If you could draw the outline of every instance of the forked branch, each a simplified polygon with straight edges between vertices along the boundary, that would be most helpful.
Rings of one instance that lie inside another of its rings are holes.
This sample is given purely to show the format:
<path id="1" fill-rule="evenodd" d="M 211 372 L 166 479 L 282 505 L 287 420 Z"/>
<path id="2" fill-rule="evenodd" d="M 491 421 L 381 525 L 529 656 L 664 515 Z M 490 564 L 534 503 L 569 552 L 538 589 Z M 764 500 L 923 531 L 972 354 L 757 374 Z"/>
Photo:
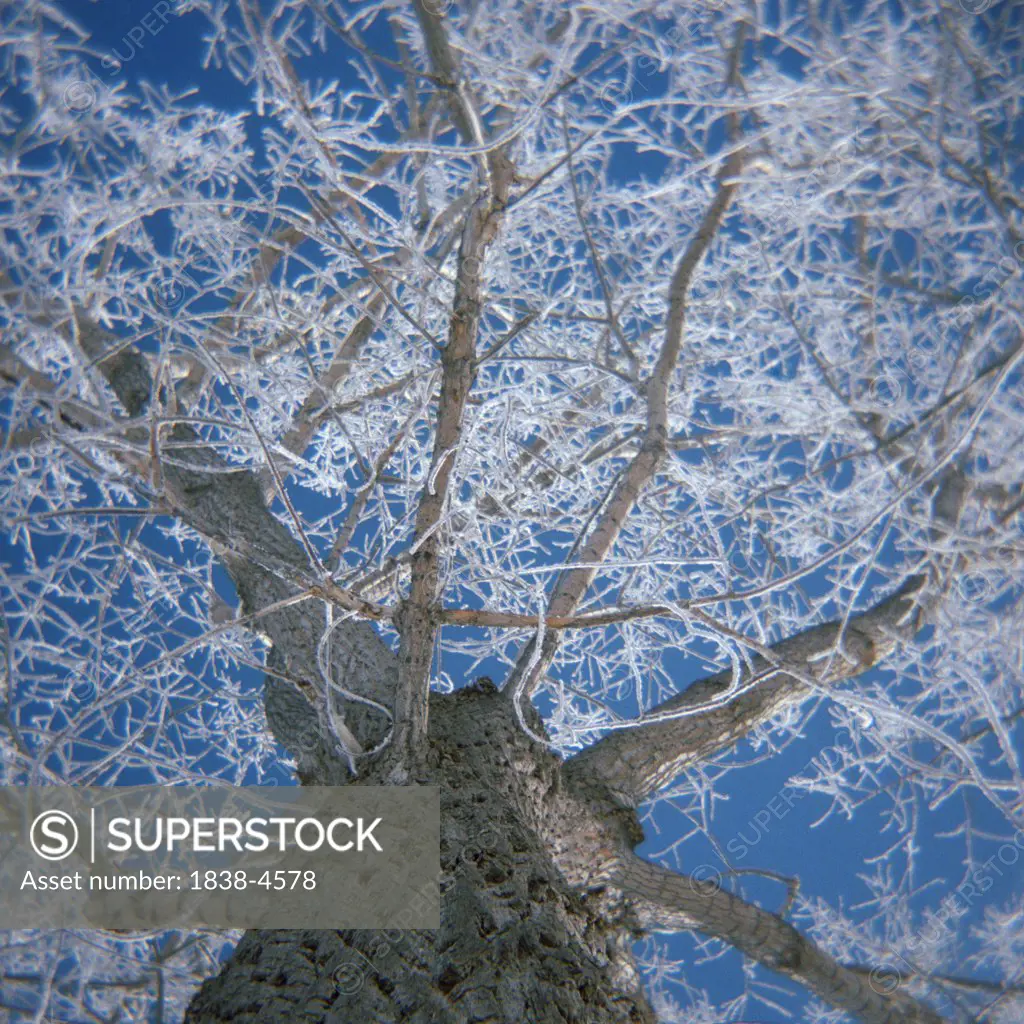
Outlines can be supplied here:
<path id="1" fill-rule="evenodd" d="M 743 150 L 736 150 L 727 159 L 718 173 L 718 189 L 701 222 L 675 266 L 669 288 L 669 305 L 663 341 L 653 370 L 643 386 L 647 408 L 646 423 L 640 447 L 626 467 L 585 543 L 580 548 L 576 560 L 585 567 L 567 570 L 560 575 L 548 603 L 547 616 L 557 619 L 570 617 L 579 604 L 620 534 L 646 485 L 654 478 L 668 451 L 668 413 L 671 384 L 683 343 L 687 298 L 694 275 L 721 223 L 738 186 L 735 181 L 743 162 Z M 504 690 L 517 699 L 531 696 L 539 685 L 557 649 L 557 634 L 549 633 L 545 636 L 540 657 L 533 657 L 534 642 L 525 646 Z"/>
<path id="2" fill-rule="evenodd" d="M 292 602 L 307 586 L 298 581 L 312 570 L 302 547 L 265 506 L 256 474 L 243 470 L 227 473 L 219 456 L 201 443 L 187 424 L 175 427 L 176 440 L 191 443 L 188 470 L 169 463 L 163 467 L 162 481 L 168 508 L 204 537 L 221 557 L 239 592 L 245 614 L 260 615 L 260 627 L 274 645 L 268 657 L 267 716 L 273 732 L 299 764 L 300 777 L 323 784 L 347 781 L 347 770 L 335 752 L 327 727 L 314 709 L 326 699 L 322 681 L 310 677 L 310 667 L 317 665 L 317 645 L 325 629 L 324 614 L 315 601 Z M 151 401 L 154 383 L 145 357 L 76 310 L 77 336 L 85 360 L 95 365 L 131 417 L 141 417 Z M 344 678 L 345 688 L 390 706 L 396 671 L 392 652 L 366 623 L 344 623 L 345 629 L 335 633 L 335 646 L 344 646 L 354 667 Z M 365 617 L 382 618 L 384 609 L 351 596 L 326 583 L 316 596 L 350 608 Z M 352 730 L 361 744 L 373 747 L 381 723 L 361 720 Z M 343 733 L 348 729 L 336 713 L 335 718 Z M 280 679 L 299 680 L 299 688 Z"/>

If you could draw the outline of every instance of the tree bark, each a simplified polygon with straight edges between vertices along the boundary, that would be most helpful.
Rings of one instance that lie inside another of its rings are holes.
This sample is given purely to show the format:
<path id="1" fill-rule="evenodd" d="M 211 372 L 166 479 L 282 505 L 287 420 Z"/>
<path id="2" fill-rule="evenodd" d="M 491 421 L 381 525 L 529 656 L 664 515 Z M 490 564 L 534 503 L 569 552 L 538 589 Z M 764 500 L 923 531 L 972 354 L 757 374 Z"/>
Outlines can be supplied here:
<path id="1" fill-rule="evenodd" d="M 220 975 L 204 985 L 191 1004 L 186 1024 L 208 1024 L 285 1021 L 349 1024 L 368 1022 L 518 1022 L 600 1024 L 651 1024 L 655 1019 L 644 997 L 630 951 L 634 930 L 620 893 L 604 884 L 621 844 L 637 838 L 635 819 L 614 810 L 602 814 L 597 804 L 563 788 L 560 760 L 522 733 L 512 708 L 489 683 L 432 698 L 426 768 L 417 782 L 442 786 L 442 925 L 437 931 L 249 931 Z M 534 713 L 530 727 L 540 733 L 543 724 Z M 382 783 L 370 772 L 361 783 Z"/>
<path id="2" fill-rule="evenodd" d="M 595 1024 L 654 1021 L 631 954 L 631 942 L 645 930 L 668 931 L 691 929 L 726 942 L 760 964 L 805 986 L 825 1002 L 868 1024 L 942 1024 L 943 1017 L 907 993 L 876 990 L 868 973 L 843 966 L 781 918 L 705 880 L 690 879 L 641 859 L 630 851 L 644 838 L 634 811 L 624 808 L 601 780 L 565 773 L 565 764 L 521 730 L 512 704 L 488 680 L 432 699 L 426 765 L 414 782 L 442 786 L 442 919 L 437 931 L 249 931 L 219 976 L 205 983 L 192 1002 L 184 1024 L 244 1024 L 274 1020 L 330 1024 L 373 1022 Z M 526 708 L 529 728 L 542 736 L 543 723 L 531 705 Z M 383 785 L 384 762 L 360 780 Z"/>

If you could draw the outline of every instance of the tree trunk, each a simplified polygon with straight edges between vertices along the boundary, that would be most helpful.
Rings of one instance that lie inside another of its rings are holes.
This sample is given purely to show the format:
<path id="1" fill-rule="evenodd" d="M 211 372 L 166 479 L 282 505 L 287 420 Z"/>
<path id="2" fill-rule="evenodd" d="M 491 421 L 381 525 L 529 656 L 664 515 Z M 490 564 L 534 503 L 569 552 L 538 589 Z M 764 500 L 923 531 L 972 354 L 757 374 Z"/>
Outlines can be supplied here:
<path id="1" fill-rule="evenodd" d="M 261 1021 L 341 1022 L 579 1022 L 585 1024 L 653 1022 L 654 1017 L 640 988 L 630 949 L 635 933 L 618 891 L 604 885 L 621 844 L 633 845 L 641 835 L 634 814 L 607 800 L 566 791 L 559 759 L 523 734 L 510 703 L 487 682 L 431 699 L 427 768 L 416 782 L 440 785 L 442 818 L 442 927 L 431 931 L 249 931 L 219 976 L 205 983 L 185 1016 L 188 1024 Z M 532 731 L 542 733 L 540 718 L 528 711 Z M 373 785 L 384 781 L 369 774 L 358 781 Z"/>

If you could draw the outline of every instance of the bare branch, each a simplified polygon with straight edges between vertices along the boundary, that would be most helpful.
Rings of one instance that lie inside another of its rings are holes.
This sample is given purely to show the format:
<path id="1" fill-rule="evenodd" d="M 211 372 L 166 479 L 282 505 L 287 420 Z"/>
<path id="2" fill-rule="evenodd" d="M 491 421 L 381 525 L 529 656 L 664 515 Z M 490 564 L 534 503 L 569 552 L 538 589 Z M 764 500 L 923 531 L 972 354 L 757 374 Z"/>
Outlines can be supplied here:
<path id="1" fill-rule="evenodd" d="M 669 289 L 669 306 L 664 339 L 653 371 L 644 384 L 647 407 L 646 426 L 640 448 L 630 461 L 581 550 L 577 559 L 588 567 L 567 570 L 559 577 L 548 603 L 547 613 L 555 618 L 568 616 L 574 611 L 613 546 L 644 488 L 657 472 L 668 449 L 668 401 L 672 378 L 682 345 L 688 291 L 697 268 L 720 225 L 737 187 L 733 179 L 742 167 L 743 153 L 738 149 L 728 157 L 718 173 L 718 190 L 700 225 L 675 266 Z M 506 691 L 517 698 L 531 696 L 540 683 L 557 647 L 557 641 L 549 638 L 539 659 L 532 659 L 532 643 L 523 651 L 505 687 Z"/>
<path id="2" fill-rule="evenodd" d="M 561 616 L 548 615 L 544 617 L 545 628 L 557 630 L 593 628 L 658 616 L 678 616 L 678 610 L 665 606 L 655 605 L 646 607 L 614 609 L 577 615 Z M 438 612 L 438 622 L 449 625 L 500 628 L 532 629 L 537 627 L 538 617 L 522 614 L 490 611 L 486 610 L 446 608 Z"/>
<path id="3" fill-rule="evenodd" d="M 691 929 L 726 942 L 756 962 L 807 987 L 826 1004 L 846 1012 L 864 1024 L 944 1024 L 944 1018 L 923 1003 L 898 988 L 887 995 L 871 985 L 871 977 L 843 966 L 781 918 L 721 888 L 711 879 L 688 878 L 629 853 L 622 856 L 617 882 L 645 928 L 657 931 Z"/>
<path id="4" fill-rule="evenodd" d="M 567 773 L 603 779 L 629 806 L 638 806 L 687 767 L 713 757 L 793 704 L 798 704 L 818 692 L 806 683 L 807 676 L 823 689 L 857 675 L 883 660 L 900 643 L 910 641 L 922 624 L 922 609 L 914 598 L 925 582 L 924 577 L 911 577 L 895 593 L 864 613 L 842 620 L 821 624 L 785 640 L 770 649 L 771 659 L 758 655 L 753 660 L 753 670 L 739 681 L 727 670 L 696 683 L 650 711 L 652 722 L 636 721 L 631 728 L 615 731 L 567 761 Z M 786 672 L 787 666 L 798 671 L 798 676 Z"/>
<path id="5" fill-rule="evenodd" d="M 455 294 L 448 341 L 442 352 L 442 380 L 430 468 L 417 512 L 410 570 L 410 594 L 394 618 L 401 635 L 399 683 L 395 706 L 395 748 L 399 757 L 411 763 L 424 754 L 427 728 L 430 663 L 433 657 L 439 578 L 440 539 L 438 533 L 461 439 L 464 410 L 477 372 L 476 343 L 482 312 L 481 277 L 488 251 L 499 233 L 505 214 L 514 168 L 500 149 L 486 155 L 486 187 L 466 215 L 459 246 Z M 420 0 L 416 0 L 416 9 L 435 70 L 448 84 L 453 118 L 467 143 L 482 141 L 469 98 L 456 86 L 454 61 L 440 18 Z"/>

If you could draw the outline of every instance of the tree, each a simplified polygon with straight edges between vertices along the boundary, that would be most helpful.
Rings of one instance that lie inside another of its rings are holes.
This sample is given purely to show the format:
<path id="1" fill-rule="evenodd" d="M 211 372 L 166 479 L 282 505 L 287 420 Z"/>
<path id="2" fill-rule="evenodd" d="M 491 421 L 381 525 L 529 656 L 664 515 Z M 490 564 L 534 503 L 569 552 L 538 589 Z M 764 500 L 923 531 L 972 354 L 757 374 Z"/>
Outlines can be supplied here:
<path id="1" fill-rule="evenodd" d="M 8 531 L 0 730 L 6 783 L 262 782 L 289 766 L 301 784 L 441 785 L 443 926 L 436 932 L 247 932 L 221 965 L 215 955 L 239 936 L 11 936 L 2 947 L 12 1013 L 41 985 L 44 1012 L 93 1019 L 220 1021 L 653 1021 L 710 1021 L 794 1008 L 769 982 L 788 978 L 814 995 L 806 1019 L 894 1024 L 1024 1020 L 1015 976 L 1024 950 L 1024 901 L 975 906 L 982 871 L 1023 848 L 1021 768 L 1022 288 L 1021 7 L 1011 4 L 812 4 L 488 3 L 187 0 L 182 13 L 206 17 L 207 60 L 243 82 L 253 106 L 244 115 L 144 84 L 130 95 L 121 72 L 170 16 L 160 3 L 126 33 L 121 63 L 88 49 L 85 32 L 56 6 L 34 0 L 2 7 L 6 79 L 2 255 L 3 504 Z M 835 814 L 881 798 L 897 838 L 882 842 L 866 917 L 793 893 L 781 910 L 745 894 L 743 868 L 698 875 L 683 843 L 656 861 L 635 852 L 661 799 L 682 808 L 712 840 L 715 796 L 741 794 L 756 766 L 798 744 L 811 719 L 839 757 L 790 791 L 828 793 Z M 692 987 L 686 1009 L 641 982 L 635 939 L 678 930 L 747 958 L 746 992 L 720 1006 Z M 921 848 L 928 814 L 959 809 L 962 883 L 937 887 Z M 973 910 L 970 934 L 956 939 L 956 895 Z"/>

